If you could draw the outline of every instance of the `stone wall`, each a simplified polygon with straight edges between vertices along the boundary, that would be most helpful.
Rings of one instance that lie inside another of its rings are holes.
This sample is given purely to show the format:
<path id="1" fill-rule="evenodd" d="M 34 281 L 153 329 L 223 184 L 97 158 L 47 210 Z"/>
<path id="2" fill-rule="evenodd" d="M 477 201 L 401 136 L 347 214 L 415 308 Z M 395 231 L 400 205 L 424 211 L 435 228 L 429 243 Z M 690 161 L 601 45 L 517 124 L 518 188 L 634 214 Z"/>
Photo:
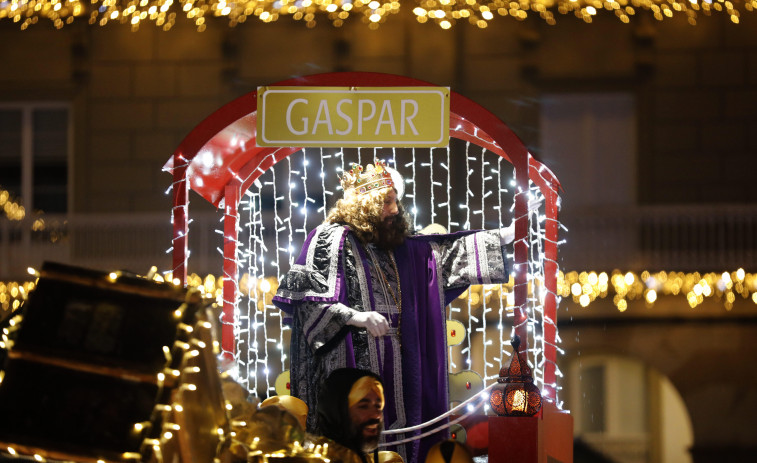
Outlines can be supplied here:
<path id="1" fill-rule="evenodd" d="M 255 20 L 230 29 L 223 20 L 212 20 L 202 34 L 182 20 L 169 33 L 145 23 L 137 33 L 117 24 L 93 28 L 80 21 L 59 31 L 42 22 L 23 32 L 7 20 L 0 23 L 0 41 L 13 45 L 4 56 L 3 100 L 61 100 L 73 103 L 75 140 L 72 164 L 74 212 L 143 211 L 168 210 L 171 201 L 164 193 L 171 178 L 160 169 L 180 141 L 197 123 L 230 100 L 262 85 L 298 75 L 345 70 L 396 73 L 448 86 L 488 108 L 507 123 L 539 156 L 539 96 L 548 92 L 630 92 L 637 100 L 638 132 L 638 202 L 645 203 L 757 202 L 757 190 L 751 186 L 754 175 L 749 163 L 757 149 L 757 33 L 757 14 L 744 14 L 740 25 L 731 24 L 723 15 L 701 18 L 695 28 L 676 18 L 659 23 L 642 14 L 627 25 L 604 15 L 588 25 L 571 17 L 559 17 L 555 27 L 534 18 L 523 22 L 498 17 L 484 31 L 461 23 L 447 32 L 431 24 L 419 25 L 406 14 L 398 14 L 373 32 L 356 19 L 337 29 L 325 23 L 308 30 L 303 23 L 284 19 L 268 25 Z M 548 165 L 566 160 L 541 159 Z M 196 200 L 193 207 L 205 207 Z"/>
<path id="2" fill-rule="evenodd" d="M 678 297 L 666 296 L 658 299 L 652 309 L 646 308 L 643 301 L 632 301 L 625 312 L 620 313 L 610 301 L 599 301 L 587 311 L 568 301 L 560 315 L 559 332 L 566 355 L 558 360 L 562 369 L 571 363 L 596 354 L 620 356 L 639 360 L 668 378 L 683 399 L 691 421 L 694 438 L 691 454 L 693 463 L 725 461 L 749 461 L 757 448 L 751 423 L 757 410 L 757 390 L 754 386 L 754 372 L 750 367 L 757 359 L 757 326 L 752 301 L 739 298 L 731 311 L 726 311 L 722 302 L 713 300 L 692 309 Z M 638 396 L 629 395 L 628 401 L 638 400 Z M 569 409 L 581 404 L 565 403 Z M 564 398 L 570 397 L 570 391 L 565 391 Z M 571 383 L 566 376 L 562 384 Z"/>

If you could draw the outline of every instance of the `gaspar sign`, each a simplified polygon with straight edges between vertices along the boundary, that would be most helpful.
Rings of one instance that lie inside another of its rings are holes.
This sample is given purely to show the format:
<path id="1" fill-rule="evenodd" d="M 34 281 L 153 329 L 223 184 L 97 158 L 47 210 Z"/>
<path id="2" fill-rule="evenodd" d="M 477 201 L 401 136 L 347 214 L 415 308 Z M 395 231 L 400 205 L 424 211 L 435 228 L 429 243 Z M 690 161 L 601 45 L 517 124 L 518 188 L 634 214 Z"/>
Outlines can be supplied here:
<path id="1" fill-rule="evenodd" d="M 449 140 L 449 123 L 450 89 L 444 87 L 285 87 L 258 87 L 258 100 L 256 126 L 256 142 L 258 146 L 315 147 L 447 147 Z"/>

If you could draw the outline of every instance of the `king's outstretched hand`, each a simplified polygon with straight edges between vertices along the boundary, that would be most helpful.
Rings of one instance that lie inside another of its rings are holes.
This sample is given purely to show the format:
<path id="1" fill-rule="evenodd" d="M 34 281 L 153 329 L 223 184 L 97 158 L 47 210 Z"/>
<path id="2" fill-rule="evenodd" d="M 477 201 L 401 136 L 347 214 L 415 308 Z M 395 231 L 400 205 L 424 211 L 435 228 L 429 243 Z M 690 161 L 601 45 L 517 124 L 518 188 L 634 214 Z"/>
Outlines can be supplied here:
<path id="1" fill-rule="evenodd" d="M 513 219 L 510 225 L 504 228 L 499 228 L 500 237 L 500 241 L 501 245 L 505 245 L 510 243 L 514 240 L 515 234 L 515 219 Z M 543 202 L 543 198 L 533 198 L 529 200 L 528 207 L 528 213 L 529 213 L 539 208 Z"/>

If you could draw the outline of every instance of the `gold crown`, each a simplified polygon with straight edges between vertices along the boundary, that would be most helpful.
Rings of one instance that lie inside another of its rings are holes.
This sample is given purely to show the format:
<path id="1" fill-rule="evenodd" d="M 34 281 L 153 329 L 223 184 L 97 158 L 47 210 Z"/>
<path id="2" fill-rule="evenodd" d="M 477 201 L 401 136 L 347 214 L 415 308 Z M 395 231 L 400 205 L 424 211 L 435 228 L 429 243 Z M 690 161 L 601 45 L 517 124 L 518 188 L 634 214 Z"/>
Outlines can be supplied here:
<path id="1" fill-rule="evenodd" d="M 367 164 L 364 173 L 361 165 L 353 164 L 351 169 L 345 172 L 341 179 L 342 186 L 345 192 L 352 190 L 358 194 L 364 194 L 377 189 L 395 187 L 394 182 L 389 171 L 386 168 L 384 161 L 376 160 L 375 165 Z"/>

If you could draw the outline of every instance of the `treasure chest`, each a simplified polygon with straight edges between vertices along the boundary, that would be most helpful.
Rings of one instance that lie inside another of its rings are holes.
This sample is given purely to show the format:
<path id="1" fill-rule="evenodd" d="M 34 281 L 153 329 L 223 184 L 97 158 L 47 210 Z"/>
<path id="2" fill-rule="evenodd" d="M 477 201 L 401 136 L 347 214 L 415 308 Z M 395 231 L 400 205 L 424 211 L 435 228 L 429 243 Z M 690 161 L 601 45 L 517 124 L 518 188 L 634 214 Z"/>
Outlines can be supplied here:
<path id="1" fill-rule="evenodd" d="M 212 336 L 211 315 L 199 292 L 122 272 L 110 273 L 46 262 L 41 270 L 36 287 L 18 313 L 4 324 L 0 360 L 0 457 L 6 459 L 18 456 L 37 459 L 94 462 L 149 461 L 212 461 L 228 427 L 214 351 L 217 345 Z"/>

